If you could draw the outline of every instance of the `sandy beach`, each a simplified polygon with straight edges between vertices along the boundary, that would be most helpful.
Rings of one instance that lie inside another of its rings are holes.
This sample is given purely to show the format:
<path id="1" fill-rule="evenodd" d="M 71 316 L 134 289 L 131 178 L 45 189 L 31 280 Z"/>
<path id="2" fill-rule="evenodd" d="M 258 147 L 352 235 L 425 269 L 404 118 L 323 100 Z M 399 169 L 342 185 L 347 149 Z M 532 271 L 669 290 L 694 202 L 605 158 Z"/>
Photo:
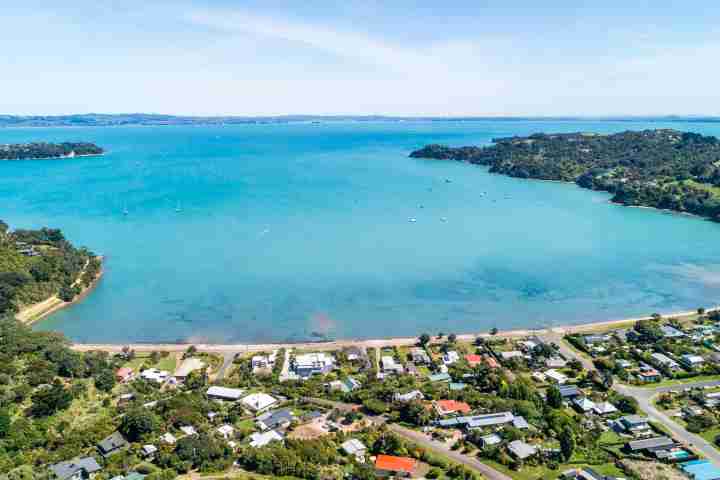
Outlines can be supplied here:
<path id="1" fill-rule="evenodd" d="M 245 352 L 251 352 L 270 351 L 274 349 L 287 348 L 303 350 L 310 349 L 318 351 L 336 350 L 351 346 L 375 348 L 416 345 L 418 337 L 398 337 L 381 339 L 349 339 L 319 342 L 244 344 L 194 344 L 188 343 L 166 344 L 141 343 L 129 344 L 88 344 L 76 343 L 71 347 L 78 351 L 89 351 L 98 350 L 114 353 L 121 352 L 126 346 L 138 352 L 166 351 L 171 352 L 180 352 L 186 350 L 190 345 L 194 345 L 198 351 L 210 353 Z M 640 320 L 650 320 L 651 316 L 597 322 L 588 324 L 560 326 L 540 329 L 524 329 L 501 331 L 494 335 L 489 332 L 482 332 L 474 334 L 457 334 L 457 340 L 468 342 L 474 341 L 477 337 L 493 337 L 513 338 L 549 334 L 560 335 L 616 328 L 630 325 Z M 696 315 L 696 310 L 664 314 L 662 318 L 681 318 Z M 716 311 L 718 307 L 708 308 L 707 312 Z"/>
<path id="2" fill-rule="evenodd" d="M 103 257 L 99 257 L 101 262 L 100 270 L 90 285 L 82 289 L 80 293 L 70 302 L 64 301 L 55 295 L 43 301 L 24 307 L 16 314 L 15 318 L 19 321 L 27 325 L 35 323 L 57 311 L 70 306 L 83 300 L 96 286 L 104 273 L 103 264 Z M 78 285 L 84 271 L 83 270 L 76 280 L 73 285 Z"/>

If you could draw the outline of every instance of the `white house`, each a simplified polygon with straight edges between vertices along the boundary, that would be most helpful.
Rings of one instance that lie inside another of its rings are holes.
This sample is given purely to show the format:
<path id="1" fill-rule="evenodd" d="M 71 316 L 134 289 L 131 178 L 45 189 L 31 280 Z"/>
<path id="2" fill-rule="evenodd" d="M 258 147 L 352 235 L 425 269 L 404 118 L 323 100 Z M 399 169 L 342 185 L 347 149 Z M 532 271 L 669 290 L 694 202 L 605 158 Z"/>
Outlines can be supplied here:
<path id="1" fill-rule="evenodd" d="M 282 441 L 284 437 L 274 430 L 270 430 L 265 432 L 259 433 L 253 433 L 250 437 L 251 440 L 250 445 L 252 447 L 257 448 L 265 446 L 274 441 Z"/>
<path id="2" fill-rule="evenodd" d="M 229 401 L 236 401 L 241 398 L 245 390 L 241 389 L 224 387 L 218 386 L 210 386 L 207 391 L 207 397 L 215 399 Z"/>
<path id="3" fill-rule="evenodd" d="M 169 377 L 169 371 L 159 370 L 155 368 L 151 368 L 142 371 L 140 375 L 144 380 L 153 381 L 159 383 L 164 383 Z"/>
<path id="4" fill-rule="evenodd" d="M 568 377 L 560 372 L 554 369 L 549 369 L 544 372 L 546 378 L 560 385 L 564 384 L 568 381 Z"/>
<path id="5" fill-rule="evenodd" d="M 390 373 L 396 373 L 400 374 L 403 373 L 403 368 L 402 364 L 397 363 L 392 356 L 382 356 L 381 359 L 382 368 L 383 372 Z"/>
<path id="6" fill-rule="evenodd" d="M 358 461 L 363 462 L 365 461 L 365 456 L 367 449 L 361 441 L 357 439 L 349 439 L 341 444 L 341 447 L 344 452 L 355 457 Z"/>
<path id="7" fill-rule="evenodd" d="M 271 396 L 264 393 L 260 392 L 258 393 L 254 393 L 247 396 L 242 399 L 241 403 L 249 409 L 255 412 L 260 412 L 265 410 L 269 408 L 278 402 L 278 400 Z"/>
<path id="8" fill-rule="evenodd" d="M 324 374 L 328 373 L 334 368 L 335 362 L 334 357 L 323 352 L 319 352 L 315 353 L 309 353 L 295 356 L 291 364 L 292 370 L 300 377 L 306 378 L 316 374 Z"/>
<path id="9" fill-rule="evenodd" d="M 459 354 L 455 351 L 449 351 L 442 355 L 442 360 L 445 365 L 450 365 L 460 360 Z"/>
<path id="10" fill-rule="evenodd" d="M 254 374 L 260 372 L 258 371 L 270 370 L 274 367 L 277 357 L 278 350 L 273 350 L 270 355 L 256 355 L 252 357 L 251 362 L 251 366 Z"/>
<path id="11" fill-rule="evenodd" d="M 680 357 L 680 362 L 684 365 L 691 369 L 697 367 L 701 366 L 705 361 L 703 357 L 698 355 L 689 354 L 685 354 Z"/>
<path id="12" fill-rule="evenodd" d="M 230 439 L 233 435 L 234 433 L 234 429 L 231 425 L 225 424 L 216 429 L 217 432 L 226 440 Z"/>

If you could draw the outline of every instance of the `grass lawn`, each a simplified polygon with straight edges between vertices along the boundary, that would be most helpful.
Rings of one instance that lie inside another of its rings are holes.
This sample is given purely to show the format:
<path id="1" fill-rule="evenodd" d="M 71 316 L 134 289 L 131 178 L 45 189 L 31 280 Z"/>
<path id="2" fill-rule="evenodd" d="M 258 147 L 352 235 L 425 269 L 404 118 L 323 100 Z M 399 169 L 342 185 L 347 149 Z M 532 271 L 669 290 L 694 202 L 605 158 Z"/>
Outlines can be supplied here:
<path id="1" fill-rule="evenodd" d="M 569 469 L 578 468 L 589 466 L 600 474 L 618 477 L 624 477 L 624 473 L 612 463 L 597 465 L 589 465 L 586 463 L 572 463 L 560 464 L 557 470 L 552 470 L 544 466 L 525 466 L 519 471 L 514 471 L 491 460 L 482 459 L 481 461 L 487 465 L 509 476 L 515 480 L 556 480 L 561 473 Z"/>
<path id="2" fill-rule="evenodd" d="M 159 360 L 156 364 L 152 365 L 149 352 L 140 352 L 135 354 L 135 356 L 131 361 L 127 362 L 124 366 L 132 368 L 134 372 L 138 372 L 141 366 L 147 364 L 151 364 L 152 367 L 168 371 L 172 374 L 176 368 L 176 364 L 175 355 L 171 353 L 171 354 L 165 357 L 160 356 Z"/>
<path id="3" fill-rule="evenodd" d="M 698 382 L 709 381 L 713 381 L 720 380 L 720 375 L 700 375 L 695 377 L 682 379 L 678 379 L 666 380 L 660 382 L 643 384 L 644 385 L 637 385 L 637 387 L 644 388 L 654 388 L 668 386 L 681 386 L 687 384 Z"/>
<path id="4" fill-rule="evenodd" d="M 700 433 L 699 436 L 700 436 L 717 449 L 720 449 L 715 442 L 715 438 L 720 434 L 720 427 L 716 427 L 711 429 L 710 429 Z"/>

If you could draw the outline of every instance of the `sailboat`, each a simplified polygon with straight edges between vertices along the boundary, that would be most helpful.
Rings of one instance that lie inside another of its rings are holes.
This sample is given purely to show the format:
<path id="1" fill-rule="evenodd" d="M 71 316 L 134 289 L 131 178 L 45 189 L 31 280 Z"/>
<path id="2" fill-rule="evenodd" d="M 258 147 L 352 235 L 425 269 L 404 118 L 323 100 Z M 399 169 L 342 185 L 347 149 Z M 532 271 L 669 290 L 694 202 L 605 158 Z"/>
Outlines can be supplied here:
<path id="1" fill-rule="evenodd" d="M 175 211 L 179 213 L 179 212 L 183 211 L 182 210 L 180 206 L 180 204 L 181 203 L 177 202 Z"/>
<path id="2" fill-rule="evenodd" d="M 127 206 L 125 206 L 123 210 L 123 215 L 127 216 L 129 213 Z"/>

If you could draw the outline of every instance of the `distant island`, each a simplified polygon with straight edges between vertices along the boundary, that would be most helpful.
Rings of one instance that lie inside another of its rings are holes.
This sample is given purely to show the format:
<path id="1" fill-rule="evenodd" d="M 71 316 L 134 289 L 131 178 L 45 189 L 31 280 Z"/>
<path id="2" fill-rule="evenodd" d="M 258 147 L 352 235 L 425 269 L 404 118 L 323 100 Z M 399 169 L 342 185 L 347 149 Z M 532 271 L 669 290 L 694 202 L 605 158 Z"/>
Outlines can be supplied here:
<path id="1" fill-rule="evenodd" d="M 720 141 L 715 137 L 667 129 L 629 131 L 606 135 L 586 133 L 552 134 L 539 133 L 524 137 L 519 136 L 493 139 L 493 145 L 485 147 L 469 146 L 456 148 L 434 144 L 412 152 L 409 157 L 460 161 L 489 166 L 491 172 L 521 178 L 574 182 L 584 188 L 613 193 L 612 201 L 622 205 L 650 207 L 694 214 L 720 222 Z"/>
<path id="2" fill-rule="evenodd" d="M 105 153 L 102 148 L 92 143 L 81 142 L 75 143 L 71 142 L 57 143 L 49 143 L 40 142 L 36 143 L 10 144 L 0 145 L 0 160 L 14 160 L 37 159 L 60 158 L 69 158 L 79 156 L 99 155 Z"/>
<path id="3" fill-rule="evenodd" d="M 148 113 L 103 114 L 98 113 L 49 116 L 41 115 L 0 115 L 0 127 L 50 127 L 149 126 L 226 125 L 303 123 L 346 122 L 369 122 L 382 121 L 397 122 L 414 121 L 443 122 L 504 121 L 508 122 L 536 120 L 580 121 L 590 119 L 608 121 L 681 122 L 692 123 L 696 122 L 713 123 L 720 122 L 720 117 L 708 116 L 679 116 L 675 115 L 655 116 L 614 116 L 592 117 L 566 116 L 544 117 L 496 117 L 468 116 L 446 117 L 420 116 L 349 115 L 304 115 L 252 116 L 191 116 Z"/>

